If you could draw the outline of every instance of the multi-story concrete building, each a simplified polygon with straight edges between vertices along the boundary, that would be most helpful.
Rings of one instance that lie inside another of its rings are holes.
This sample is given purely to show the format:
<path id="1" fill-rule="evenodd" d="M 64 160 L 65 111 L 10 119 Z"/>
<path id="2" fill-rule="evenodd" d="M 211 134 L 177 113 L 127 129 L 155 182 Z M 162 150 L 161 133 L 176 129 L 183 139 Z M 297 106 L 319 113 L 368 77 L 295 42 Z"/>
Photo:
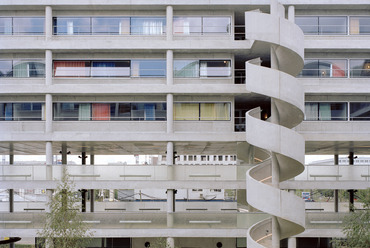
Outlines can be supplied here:
<path id="1" fill-rule="evenodd" d="M 1 204 L 0 237 L 19 237 L 32 242 L 43 224 L 41 220 L 47 211 L 46 198 L 56 186 L 65 166 L 81 193 L 81 214 L 90 224 L 95 237 L 92 247 L 146 247 L 158 237 L 165 237 L 170 247 L 195 248 L 228 247 L 329 247 L 330 238 L 341 237 L 341 221 L 350 210 L 349 203 L 354 201 L 354 190 L 369 188 L 369 165 L 353 165 L 355 155 L 370 155 L 370 100 L 370 2 L 366 0 L 242 0 L 156 0 L 146 1 L 112 0 L 108 1 L 92 0 L 1 0 L 0 8 L 0 152 L 3 156 L 0 173 Z M 159 162 L 130 164 L 124 163 L 96 164 L 97 157 L 108 155 L 159 155 Z M 305 202 L 299 195 L 311 200 L 313 189 L 333 190 L 334 202 Z M 304 165 L 304 154 L 311 155 L 334 155 L 334 165 Z M 41 163 L 17 163 L 17 155 L 43 155 L 45 161 Z M 80 155 L 81 165 L 67 164 L 68 156 Z M 338 155 L 349 155 L 349 165 L 338 165 Z M 349 199 L 340 201 L 339 190 L 349 190 Z"/>

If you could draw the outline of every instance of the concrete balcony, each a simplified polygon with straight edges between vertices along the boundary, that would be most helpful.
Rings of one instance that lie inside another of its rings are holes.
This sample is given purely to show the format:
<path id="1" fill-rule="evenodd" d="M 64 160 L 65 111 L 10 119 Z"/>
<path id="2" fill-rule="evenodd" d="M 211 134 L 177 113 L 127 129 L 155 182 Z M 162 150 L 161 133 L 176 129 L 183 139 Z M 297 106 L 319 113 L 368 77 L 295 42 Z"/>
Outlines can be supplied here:
<path id="1" fill-rule="evenodd" d="M 250 166 L 223 165 L 186 165 L 162 166 L 158 165 L 154 166 L 150 165 L 66 165 L 67 169 L 71 179 L 73 180 L 77 188 L 114 188 L 118 189 L 123 188 L 152 188 L 165 189 L 170 184 L 178 189 L 195 188 L 223 188 L 232 189 L 245 188 L 245 175 Z M 63 166 L 59 165 L 48 166 L 44 165 L 5 165 L 1 167 L 0 182 L 0 188 L 55 188 L 57 183 L 61 178 Z"/>
<path id="2" fill-rule="evenodd" d="M 160 233 L 170 233 L 174 236 L 179 237 L 185 236 L 197 237 L 206 233 L 206 237 L 244 237 L 245 230 L 257 222 L 267 218 L 269 216 L 264 213 L 229 213 L 221 212 L 199 213 L 192 213 L 180 212 L 169 214 L 162 212 L 155 213 L 153 212 L 148 213 L 126 212 L 125 214 L 107 213 L 85 213 L 81 214 L 84 221 L 90 224 L 90 228 L 95 231 L 94 237 L 102 237 L 117 234 L 124 236 L 135 237 L 140 237 L 141 232 L 137 229 L 142 229 L 148 237 L 155 237 Z M 41 229 L 45 220 L 45 213 L 3 213 L 0 214 L 0 235 L 9 235 L 14 236 L 22 234 L 23 237 L 33 237 L 38 229 Z M 344 213 L 306 213 L 307 230 L 298 236 L 303 237 L 309 237 L 312 232 L 319 233 L 323 233 L 318 237 L 325 237 L 324 234 L 329 231 L 334 231 L 334 235 L 340 234 L 343 218 L 348 214 Z M 168 221 L 172 222 L 172 226 L 168 226 Z M 221 236 L 220 231 L 224 232 Z"/>
<path id="3" fill-rule="evenodd" d="M 346 94 L 350 93 L 355 94 L 361 94 L 369 88 L 369 78 L 350 78 L 344 77 L 342 78 L 299 78 L 298 80 L 302 83 L 304 88 L 304 92 L 307 94 L 315 93 L 320 94 L 331 94 L 335 93 L 340 94 Z"/>

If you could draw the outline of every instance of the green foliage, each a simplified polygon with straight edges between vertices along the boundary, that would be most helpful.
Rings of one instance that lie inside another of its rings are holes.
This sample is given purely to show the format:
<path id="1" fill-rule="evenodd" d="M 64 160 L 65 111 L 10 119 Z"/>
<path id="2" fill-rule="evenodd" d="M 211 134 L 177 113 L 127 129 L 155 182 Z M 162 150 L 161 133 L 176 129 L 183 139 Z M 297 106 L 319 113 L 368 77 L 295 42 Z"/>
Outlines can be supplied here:
<path id="1" fill-rule="evenodd" d="M 171 246 L 167 244 L 167 239 L 163 237 L 159 237 L 161 238 L 157 238 L 154 242 L 151 242 L 150 247 L 151 248 L 171 248 Z M 176 246 L 174 247 L 176 248 Z"/>
<path id="2" fill-rule="evenodd" d="M 344 225 L 342 232 L 346 235 L 346 239 L 337 239 L 333 241 L 334 247 L 359 248 L 366 248 L 370 247 L 370 188 L 365 190 L 359 190 L 356 195 L 359 201 L 363 203 L 363 209 L 357 209 L 344 219 L 343 223 Z"/>
<path id="3" fill-rule="evenodd" d="M 79 200 L 77 195 L 74 190 L 74 184 L 69 180 L 69 176 L 66 170 L 64 168 L 62 179 L 56 189 L 48 204 L 50 212 L 46 214 L 46 221 L 43 230 L 38 232 L 38 236 L 46 242 L 39 242 L 37 246 L 55 248 L 77 248 L 87 246 L 90 237 L 92 237 L 93 233 L 89 231 L 88 225 L 86 223 L 82 222 L 81 215 L 79 215 L 79 209 L 77 204 Z"/>

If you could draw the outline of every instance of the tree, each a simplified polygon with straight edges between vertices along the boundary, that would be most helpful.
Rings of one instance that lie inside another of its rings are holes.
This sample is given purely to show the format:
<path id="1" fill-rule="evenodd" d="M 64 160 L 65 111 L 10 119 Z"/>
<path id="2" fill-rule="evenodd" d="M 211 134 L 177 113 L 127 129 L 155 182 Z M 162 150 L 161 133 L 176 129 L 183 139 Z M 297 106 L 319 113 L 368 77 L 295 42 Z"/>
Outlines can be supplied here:
<path id="1" fill-rule="evenodd" d="M 365 190 L 359 190 L 356 195 L 359 201 L 363 203 L 363 209 L 357 209 L 348 216 L 344 218 L 342 231 L 347 238 L 343 240 L 339 239 L 333 241 L 335 247 L 361 248 L 366 248 L 370 247 L 370 188 L 369 188 Z"/>
<path id="2" fill-rule="evenodd" d="M 42 247 L 55 248 L 78 248 L 86 246 L 89 242 L 93 234 L 89 229 L 88 225 L 82 221 L 81 215 L 79 215 L 79 209 L 77 203 L 79 202 L 78 195 L 74 190 L 74 183 L 69 178 L 66 168 L 63 168 L 62 178 L 51 198 L 47 205 L 51 211 L 46 214 L 46 221 L 43 230 L 38 232 L 38 236 L 45 242 L 38 242 L 38 245 Z"/>

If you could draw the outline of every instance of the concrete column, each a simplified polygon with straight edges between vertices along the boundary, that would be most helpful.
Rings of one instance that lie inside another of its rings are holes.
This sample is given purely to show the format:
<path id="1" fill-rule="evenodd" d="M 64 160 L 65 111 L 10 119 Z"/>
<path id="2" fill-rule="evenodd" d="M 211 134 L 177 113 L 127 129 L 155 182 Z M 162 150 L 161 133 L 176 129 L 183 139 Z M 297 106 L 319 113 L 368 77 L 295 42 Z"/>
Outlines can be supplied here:
<path id="1" fill-rule="evenodd" d="M 166 32 L 167 40 L 171 41 L 173 38 L 173 7 L 171 6 L 167 6 L 166 9 Z"/>
<path id="2" fill-rule="evenodd" d="M 67 164 L 67 147 L 66 143 L 63 143 L 62 146 L 62 152 L 61 150 L 62 158 L 62 164 L 65 165 Z"/>
<path id="3" fill-rule="evenodd" d="M 52 65 L 53 61 L 52 56 L 52 51 L 50 50 L 46 50 L 45 53 L 45 84 L 48 85 L 52 85 L 52 78 L 53 72 Z"/>
<path id="4" fill-rule="evenodd" d="M 338 212 L 339 207 L 338 194 L 338 189 L 335 189 L 334 192 L 334 212 Z"/>
<path id="5" fill-rule="evenodd" d="M 292 237 L 289 237 L 288 240 L 288 248 L 296 248 L 296 238 Z"/>
<path id="6" fill-rule="evenodd" d="M 289 6 L 288 9 L 288 20 L 294 23 L 295 23 L 295 7 L 293 6 Z"/>
<path id="7" fill-rule="evenodd" d="M 275 51 L 276 47 L 275 45 L 271 45 L 270 50 L 270 56 L 271 64 L 271 68 L 274 69 L 278 70 L 279 68 L 279 64 L 277 56 Z"/>
<path id="8" fill-rule="evenodd" d="M 53 109 L 52 102 L 52 95 L 50 94 L 46 94 L 45 97 L 45 133 L 49 134 L 52 133 L 53 129 L 53 114 L 52 107 Z"/>
<path id="9" fill-rule="evenodd" d="M 175 246 L 175 241 L 173 237 L 168 237 L 167 240 L 167 248 L 174 248 Z"/>
<path id="10" fill-rule="evenodd" d="M 9 189 L 9 212 L 14 212 L 14 189 Z M 9 164 L 12 165 L 14 164 L 14 157 L 13 150 L 13 146 L 11 143 L 10 149 L 9 160 Z"/>
<path id="11" fill-rule="evenodd" d="M 174 218 L 173 214 L 175 211 L 175 190 L 173 189 L 167 189 L 167 227 L 171 228 L 172 226 L 173 228 Z M 173 142 L 168 142 L 167 145 L 167 155 L 166 160 L 167 168 L 168 180 L 173 180 L 173 171 L 174 157 L 173 159 L 174 151 L 174 147 Z"/>
<path id="12" fill-rule="evenodd" d="M 339 206 L 338 195 L 338 191 L 336 188 L 334 191 L 334 212 L 338 212 Z M 340 155 L 336 154 L 334 156 L 334 165 L 339 165 L 339 156 Z"/>
<path id="13" fill-rule="evenodd" d="M 173 111 L 174 105 L 173 98 L 173 94 L 167 94 L 166 101 L 167 109 L 166 116 L 167 122 L 166 120 L 167 126 L 167 133 L 173 133 L 174 129 L 173 127 L 174 125 L 174 109 Z"/>
<path id="14" fill-rule="evenodd" d="M 272 219 L 272 248 L 280 248 L 280 229 L 279 224 L 277 218 L 278 217 L 273 216 Z"/>
<path id="15" fill-rule="evenodd" d="M 349 194 L 349 210 L 350 212 L 354 212 L 354 191 L 355 190 L 352 189 L 348 190 Z M 350 152 L 348 157 L 349 159 L 349 165 L 354 165 L 354 161 L 355 157 L 354 156 L 354 152 Z"/>
<path id="16" fill-rule="evenodd" d="M 90 212 L 94 212 L 94 207 L 95 195 L 95 191 L 94 189 L 90 189 Z"/>
<path id="17" fill-rule="evenodd" d="M 53 28 L 52 10 L 52 7 L 50 6 L 46 6 L 45 9 L 45 39 L 48 40 L 52 38 Z"/>
<path id="18" fill-rule="evenodd" d="M 81 212 L 86 212 L 86 198 L 87 190 L 85 189 L 81 189 L 81 195 L 82 199 L 81 206 Z"/>
<path id="19" fill-rule="evenodd" d="M 166 73 L 167 85 L 173 85 L 173 50 L 167 50 L 166 55 Z"/>
<path id="20" fill-rule="evenodd" d="M 94 189 L 90 189 L 90 212 L 94 212 L 94 208 L 95 196 L 95 191 Z M 90 154 L 90 165 L 94 165 L 95 161 L 94 160 L 94 154 Z"/>
<path id="21" fill-rule="evenodd" d="M 52 146 L 52 142 L 49 141 L 47 142 L 46 143 L 45 153 L 46 157 L 46 180 L 52 180 L 53 178 L 52 170 L 53 158 Z"/>
<path id="22" fill-rule="evenodd" d="M 278 15 L 278 1 L 276 0 L 270 0 L 270 14 L 273 15 Z"/>

